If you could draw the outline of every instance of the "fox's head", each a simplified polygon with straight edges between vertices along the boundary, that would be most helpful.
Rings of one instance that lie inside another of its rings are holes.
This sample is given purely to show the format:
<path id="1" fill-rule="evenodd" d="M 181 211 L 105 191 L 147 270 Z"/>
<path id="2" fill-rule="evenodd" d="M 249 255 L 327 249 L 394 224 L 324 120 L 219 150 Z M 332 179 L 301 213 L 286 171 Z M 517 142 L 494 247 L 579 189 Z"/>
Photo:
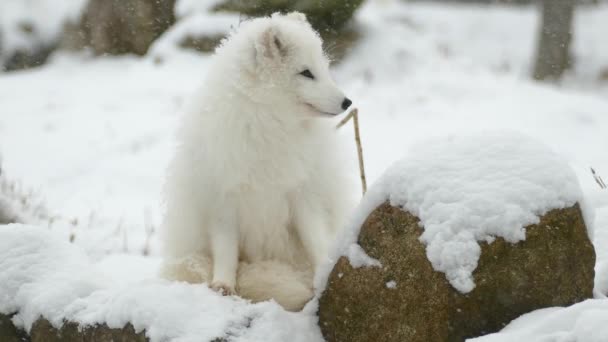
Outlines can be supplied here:
<path id="1" fill-rule="evenodd" d="M 251 95 L 257 98 L 259 102 L 275 103 L 286 105 L 290 108 L 298 108 L 297 112 L 309 116 L 331 116 L 341 113 L 350 106 L 351 102 L 336 85 L 329 72 L 329 61 L 322 49 L 322 42 L 319 36 L 312 28 L 303 13 L 293 12 L 285 15 L 275 14 L 268 18 L 256 19 L 249 23 L 248 33 L 249 53 L 244 56 L 240 56 L 242 67 L 256 88 Z"/>

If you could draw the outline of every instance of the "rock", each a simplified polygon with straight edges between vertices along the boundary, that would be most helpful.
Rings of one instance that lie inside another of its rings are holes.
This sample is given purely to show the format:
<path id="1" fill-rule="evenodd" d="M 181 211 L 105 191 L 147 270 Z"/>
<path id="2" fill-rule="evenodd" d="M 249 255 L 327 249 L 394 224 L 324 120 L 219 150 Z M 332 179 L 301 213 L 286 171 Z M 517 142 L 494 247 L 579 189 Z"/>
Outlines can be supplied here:
<path id="1" fill-rule="evenodd" d="M 81 328 L 75 323 L 65 323 L 62 327 L 58 329 L 52 326 L 50 322 L 45 319 L 40 318 L 33 324 L 30 335 L 14 326 L 9 315 L 0 314 L 0 341 L 3 342 L 146 342 L 150 340 L 145 336 L 145 331 L 135 332 L 134 327 L 130 324 L 120 329 L 110 328 L 105 324 Z M 218 337 L 209 342 L 225 342 L 228 340 L 222 337 Z"/>
<path id="2" fill-rule="evenodd" d="M 225 0 L 214 7 L 215 11 L 237 12 L 251 17 L 266 16 L 276 12 L 285 12 L 298 11 L 306 14 L 307 19 L 313 27 L 322 37 L 324 42 L 324 46 L 332 60 L 338 61 L 342 59 L 354 45 L 360 36 L 359 31 L 354 28 L 346 25 L 353 16 L 358 7 L 363 3 L 363 0 L 298 0 L 294 1 L 284 0 L 257 0 L 253 1 L 245 0 Z"/>
<path id="3" fill-rule="evenodd" d="M 32 51 L 27 51 L 23 50 L 17 51 L 5 60 L 3 67 L 4 71 L 13 71 L 26 69 L 43 65 L 54 50 L 56 46 L 41 46 Z"/>
<path id="4" fill-rule="evenodd" d="M 53 41 L 44 41 L 41 37 L 40 32 L 34 24 L 28 21 L 22 21 L 16 25 L 17 32 L 28 40 L 36 43 L 31 43 L 29 47 L 22 47 L 17 50 L 11 51 L 3 51 L 2 46 L 2 42 L 0 39 L 0 71 L 15 71 L 39 66 L 45 63 L 48 58 L 57 46 L 57 42 Z M 0 36 L 3 34 L 0 31 Z"/>
<path id="5" fill-rule="evenodd" d="M 55 328 L 46 319 L 38 319 L 33 325 L 30 333 L 32 342 L 140 342 L 148 341 L 144 331 L 136 332 L 131 323 L 120 329 L 109 328 L 106 324 L 81 328 L 75 323 L 66 323 L 59 329 Z"/>
<path id="6" fill-rule="evenodd" d="M 11 315 L 0 314 L 0 341 L 5 342 L 21 342 L 25 341 L 38 342 L 141 342 L 149 341 L 145 335 L 145 331 L 136 332 L 133 326 L 130 324 L 120 329 L 110 328 L 105 324 L 81 328 L 75 323 L 68 322 L 58 329 L 52 326 L 50 322 L 40 317 L 33 325 L 29 336 L 23 331 L 16 328 L 11 321 Z"/>
<path id="7" fill-rule="evenodd" d="M 349 52 L 360 37 L 360 33 L 354 25 L 346 25 L 363 0 L 335 1 L 304 1 L 264 0 L 258 1 L 223 0 L 214 5 L 177 8 L 178 22 L 161 39 L 160 45 L 170 41 L 170 45 L 206 53 L 213 52 L 220 43 L 237 25 L 241 18 L 267 16 L 277 12 L 301 11 L 307 15 L 307 19 L 320 34 L 324 42 L 324 48 L 332 61 L 340 61 Z M 157 44 L 158 51 L 152 51 L 158 61 L 162 62 L 163 49 L 159 49 Z M 216 27 L 212 31 L 200 30 L 200 27 Z"/>
<path id="8" fill-rule="evenodd" d="M 354 14 L 356 10 L 363 2 L 363 0 L 256 0 L 226 0 L 215 6 L 215 11 L 223 11 L 238 12 L 250 16 L 266 16 L 276 12 L 283 12 L 298 11 L 304 13 L 313 27 L 323 35 L 328 32 L 336 32 L 343 28 L 348 21 Z"/>
<path id="9" fill-rule="evenodd" d="M 546 213 L 537 224 L 526 227 L 526 240 L 512 245 L 499 238 L 490 244 L 482 242 L 479 263 L 473 274 L 476 286 L 470 293 L 462 294 L 453 288 L 442 273 L 435 271 L 426 256 L 425 246 L 418 239 L 422 232 L 418 218 L 407 212 L 385 203 L 372 212 L 362 226 L 358 241 L 368 255 L 382 262 L 383 268 L 353 268 L 345 257 L 340 258 L 330 275 L 326 289 L 321 296 L 319 306 L 319 324 L 327 342 L 342 341 L 410 341 L 459 341 L 497 331 L 522 314 L 545 307 L 570 305 L 592 297 L 594 275 L 595 253 L 587 232 L 579 205 Z"/>
<path id="10" fill-rule="evenodd" d="M 27 336 L 24 332 L 20 330 L 15 327 L 11 320 L 11 315 L 0 314 L 0 341 L 5 342 L 15 342 L 28 341 Z"/>
<path id="11" fill-rule="evenodd" d="M 225 37 L 224 35 L 202 36 L 198 36 L 188 35 L 180 42 L 179 46 L 182 48 L 195 50 L 199 52 L 209 53 L 214 51 L 215 49 L 221 42 Z"/>
<path id="12" fill-rule="evenodd" d="M 175 22 L 173 10 L 175 0 L 91 0 L 86 8 L 78 29 L 68 29 L 62 45 L 74 48 L 78 48 L 81 44 L 91 47 L 96 54 L 116 54 L 133 53 L 141 55 L 146 53 L 151 43 Z"/>

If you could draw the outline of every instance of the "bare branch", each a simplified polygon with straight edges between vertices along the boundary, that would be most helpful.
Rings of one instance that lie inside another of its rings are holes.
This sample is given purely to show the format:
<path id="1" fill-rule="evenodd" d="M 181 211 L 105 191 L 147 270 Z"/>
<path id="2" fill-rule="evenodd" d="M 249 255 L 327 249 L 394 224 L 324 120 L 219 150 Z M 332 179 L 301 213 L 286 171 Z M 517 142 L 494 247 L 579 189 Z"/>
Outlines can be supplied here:
<path id="1" fill-rule="evenodd" d="M 604 189 L 608 188 L 607 186 L 601 177 L 601 176 L 598 175 L 595 170 L 591 167 L 590 169 L 593 176 L 596 182 L 600 187 L 600 188 Z"/>
<path id="2" fill-rule="evenodd" d="M 360 174 L 362 189 L 362 193 L 365 194 L 367 189 L 365 171 L 364 166 L 364 162 L 362 149 L 362 145 L 360 136 L 358 116 L 358 109 L 354 108 L 336 125 L 336 129 L 338 129 L 345 125 L 351 118 L 353 119 L 355 138 L 356 143 L 357 147 L 357 151 L 359 164 Z"/>

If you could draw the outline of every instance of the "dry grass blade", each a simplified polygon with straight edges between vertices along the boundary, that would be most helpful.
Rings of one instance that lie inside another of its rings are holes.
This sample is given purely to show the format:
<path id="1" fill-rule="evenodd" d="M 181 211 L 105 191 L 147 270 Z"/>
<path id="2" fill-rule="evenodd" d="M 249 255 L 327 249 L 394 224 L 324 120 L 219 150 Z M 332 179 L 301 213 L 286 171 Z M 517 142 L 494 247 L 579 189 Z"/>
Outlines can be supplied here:
<path id="1" fill-rule="evenodd" d="M 593 168 L 589 168 L 591 169 L 591 172 L 596 182 L 600 187 L 600 188 L 604 189 L 608 188 L 608 186 L 606 185 L 601 177 L 602 176 L 599 176 Z"/>

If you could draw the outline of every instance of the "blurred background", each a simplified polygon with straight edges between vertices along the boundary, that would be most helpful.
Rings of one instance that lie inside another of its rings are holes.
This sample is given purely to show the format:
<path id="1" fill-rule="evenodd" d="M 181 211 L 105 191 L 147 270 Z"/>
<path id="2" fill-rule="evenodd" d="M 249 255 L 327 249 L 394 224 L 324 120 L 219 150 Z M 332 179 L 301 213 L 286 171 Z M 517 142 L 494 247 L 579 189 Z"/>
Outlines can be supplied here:
<path id="1" fill-rule="evenodd" d="M 157 253 L 156 233 L 162 212 L 161 188 L 165 168 L 173 148 L 173 133 L 182 108 L 203 84 L 211 53 L 221 40 L 249 17 L 296 10 L 305 13 L 324 39 L 327 53 L 333 60 L 333 72 L 337 82 L 360 110 L 363 147 L 370 184 L 416 142 L 432 136 L 459 135 L 482 130 L 515 130 L 537 138 L 565 157 L 576 171 L 589 202 L 596 208 L 596 243 L 608 244 L 608 194 L 597 180 L 608 172 L 608 2 L 603 0 L 481 0 L 475 1 L 315 0 L 0 0 L 0 221 L 42 224 L 80 245 L 93 256 L 121 253 L 144 255 Z M 358 175 L 351 128 L 339 130 L 351 149 L 344 151 L 353 163 L 352 174 Z M 598 250 L 599 264 L 608 266 L 608 250 Z"/>

